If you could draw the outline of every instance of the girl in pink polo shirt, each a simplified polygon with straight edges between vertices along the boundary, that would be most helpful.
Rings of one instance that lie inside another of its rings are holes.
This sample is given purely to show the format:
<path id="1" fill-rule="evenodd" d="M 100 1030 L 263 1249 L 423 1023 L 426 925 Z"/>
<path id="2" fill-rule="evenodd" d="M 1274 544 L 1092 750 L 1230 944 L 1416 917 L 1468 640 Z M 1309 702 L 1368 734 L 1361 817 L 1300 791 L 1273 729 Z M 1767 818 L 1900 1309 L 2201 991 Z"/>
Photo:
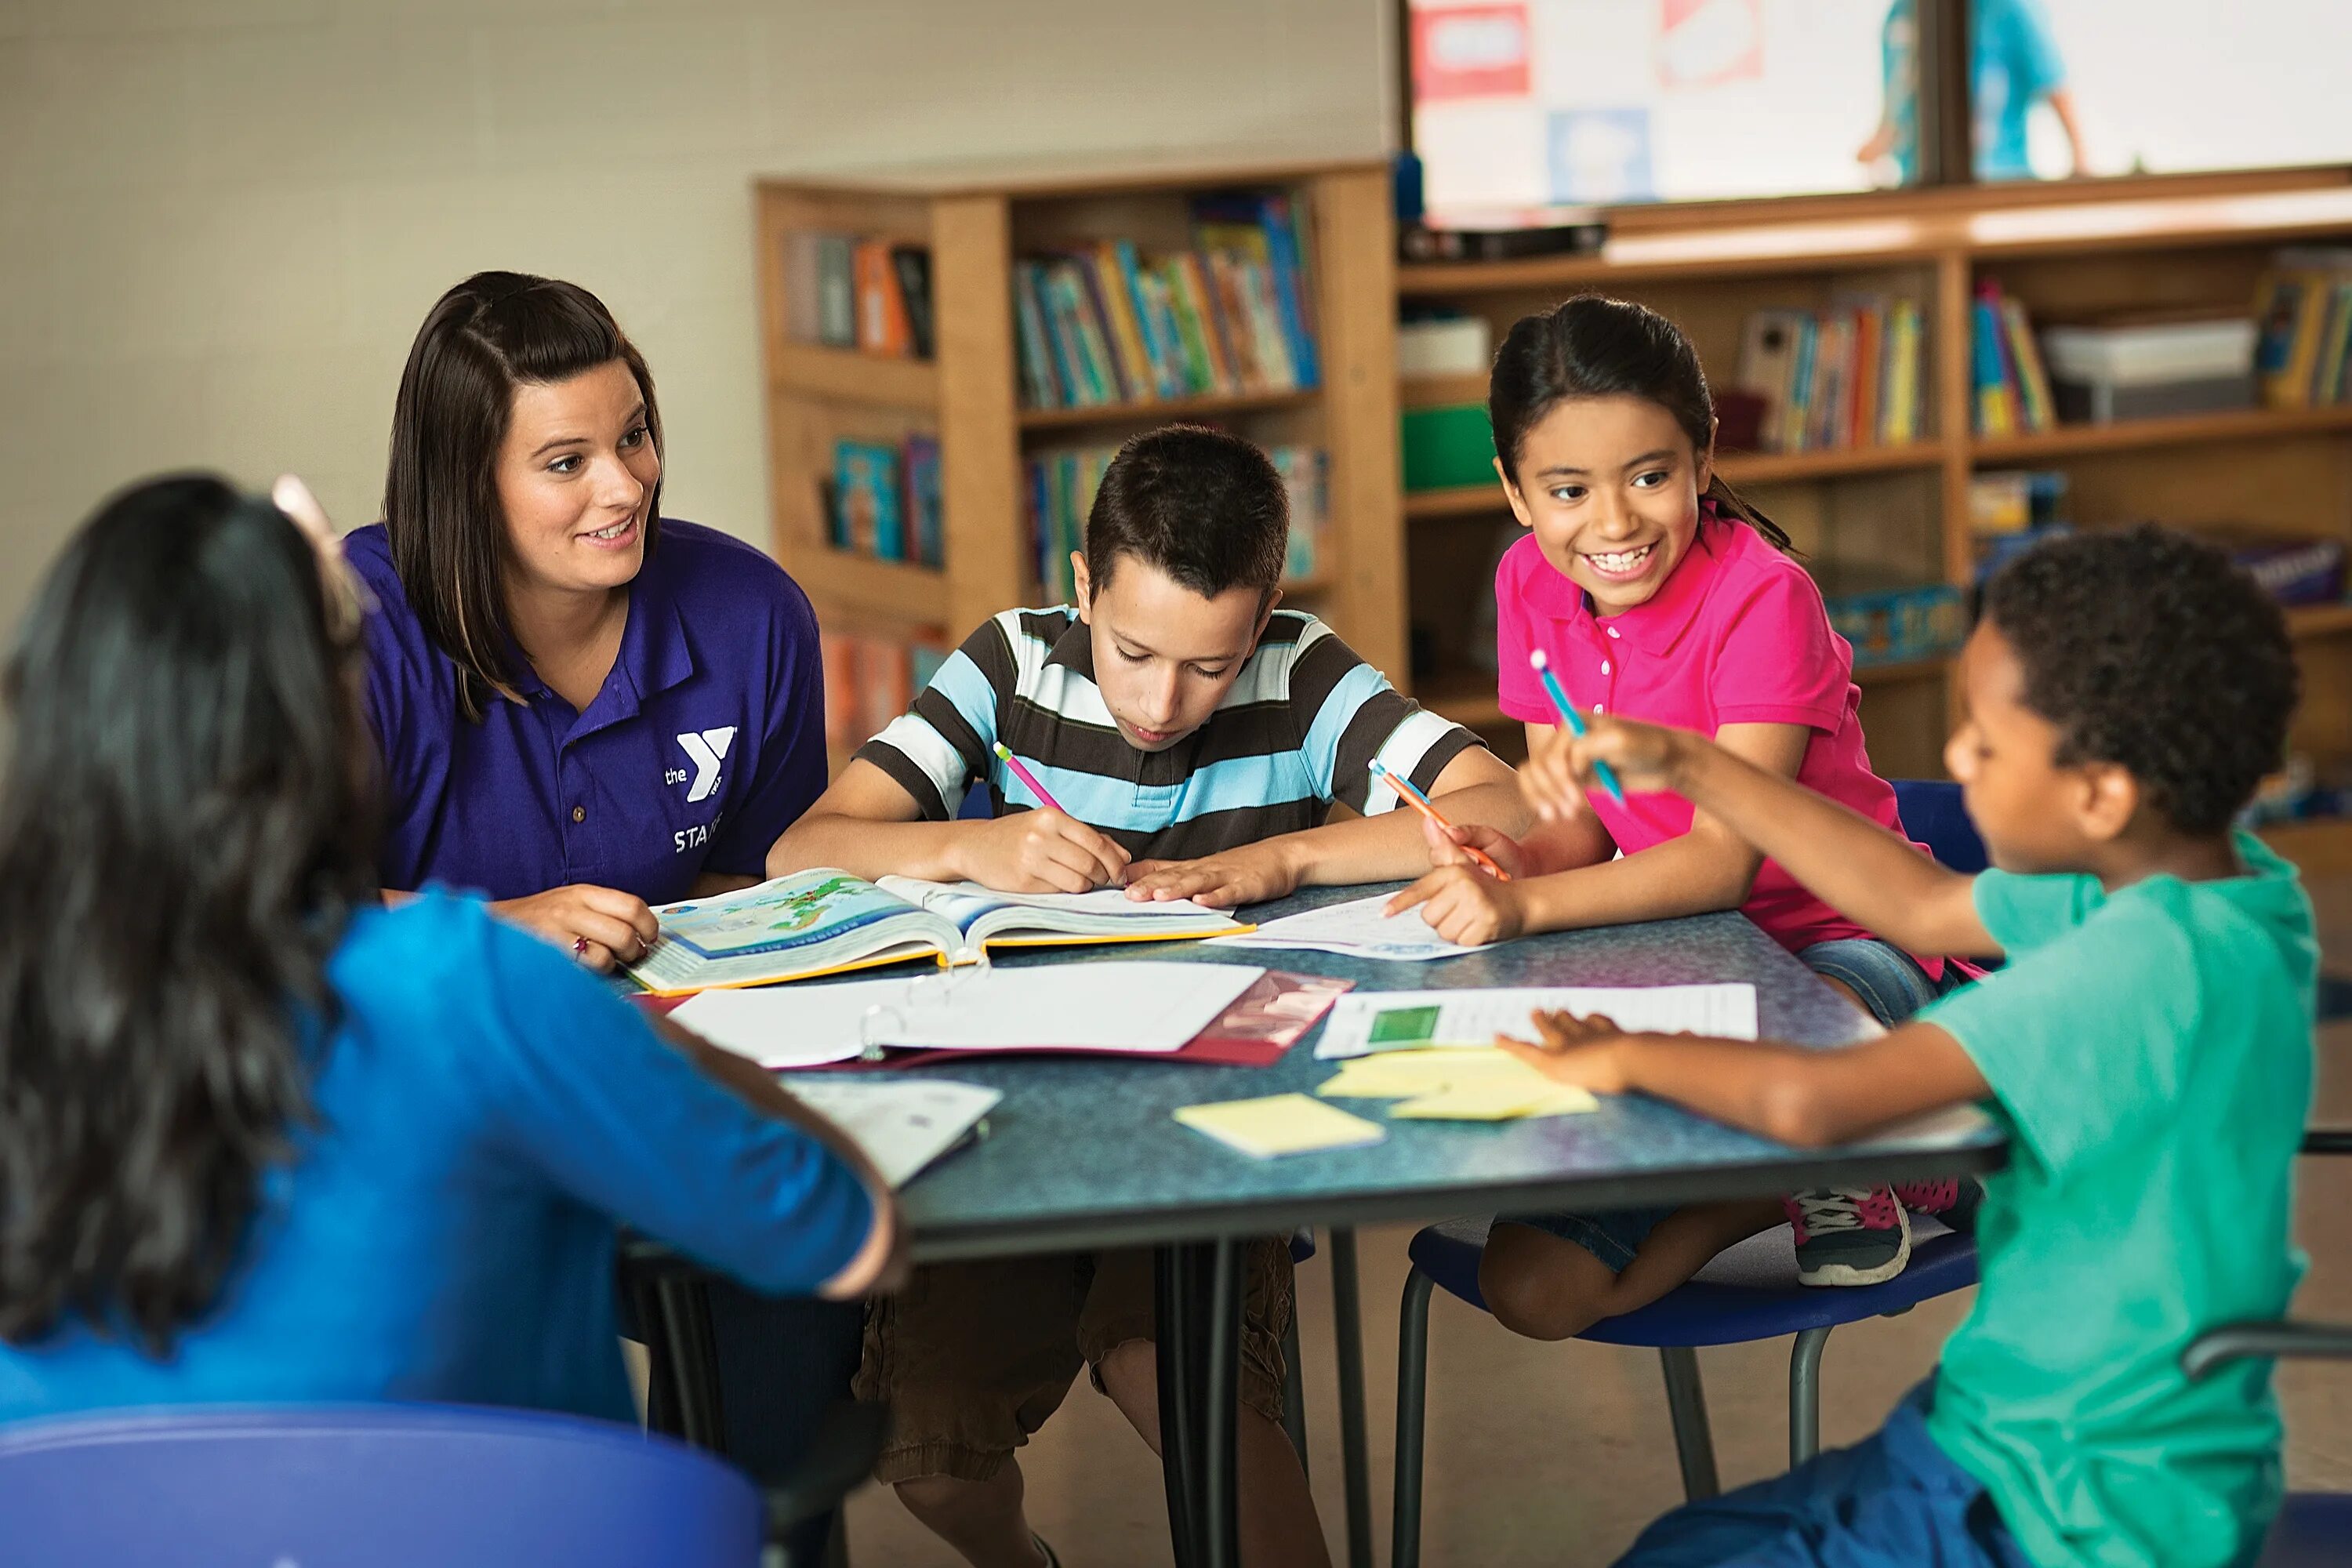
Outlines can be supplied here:
<path id="1" fill-rule="evenodd" d="M 1841 916 L 1728 831 L 1669 794 L 1580 796 L 1558 763 L 1565 737 L 1528 656 L 1539 649 L 1577 706 L 1692 730 L 1900 832 L 1893 788 L 1871 770 L 1859 719 L 1850 646 L 1831 628 L 1820 592 L 1780 529 L 1714 475 L 1712 401 L 1695 350 L 1673 322 L 1639 304 L 1585 296 L 1517 322 L 1495 359 L 1488 401 L 1501 479 L 1524 536 L 1507 552 L 1496 575 L 1501 710 L 1526 723 L 1531 761 L 1522 781 L 1544 822 L 1523 842 L 1480 826 L 1429 835 L 1434 870 L 1398 899 L 1451 941 L 1486 943 L 1532 931 L 1575 929 L 1737 909 L 1885 1025 L 1894 1025 L 1963 977 L 1937 957 L 1908 955 Z M 1482 1264 L 1481 1289 L 1498 1321 L 1534 1338 L 1560 1338 L 1658 1298 L 1726 1246 L 1780 1220 L 1783 1204 L 1694 1205 L 1684 1209 L 1508 1216 L 1496 1226 Z M 1807 1284 L 1861 1285 L 1893 1278 L 1909 1258 L 1905 1204 L 1882 1186 L 1808 1193 L 1785 1201 Z M 1481 848 L 1513 875 L 1498 882 L 1470 864 L 1465 847 Z M 1905 1191 L 1921 1205 L 1953 1194 Z"/>

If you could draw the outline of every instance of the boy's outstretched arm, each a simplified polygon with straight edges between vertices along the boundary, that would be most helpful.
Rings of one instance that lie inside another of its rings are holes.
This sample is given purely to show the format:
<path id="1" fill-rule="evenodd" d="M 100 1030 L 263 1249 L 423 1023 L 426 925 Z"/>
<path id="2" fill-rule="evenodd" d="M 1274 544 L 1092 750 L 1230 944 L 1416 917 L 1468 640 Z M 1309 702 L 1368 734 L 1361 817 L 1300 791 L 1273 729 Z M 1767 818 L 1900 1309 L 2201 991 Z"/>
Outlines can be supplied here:
<path id="1" fill-rule="evenodd" d="M 1033 810 L 986 821 L 926 822 L 916 798 L 884 769 L 863 758 L 854 759 L 806 813 L 774 842 L 765 859 L 771 878 L 822 865 L 871 879 L 889 874 L 942 881 L 971 880 L 1007 892 L 1084 892 L 1119 882 L 1129 858 L 1116 841 L 1058 811 Z"/>
<path id="2" fill-rule="evenodd" d="M 1428 868 L 1429 856 L 1419 816 L 1402 805 L 1378 815 L 1330 823 L 1189 861 L 1138 861 L 1129 870 L 1130 896 L 1140 899 L 1191 898 L 1223 908 L 1283 897 L 1301 886 L 1389 881 L 1417 876 Z M 1433 804 L 1456 826 L 1486 826 L 1515 838 L 1527 831 L 1533 816 L 1521 795 L 1516 773 L 1484 747 L 1473 745 L 1447 763 L 1428 792 Z"/>
<path id="3" fill-rule="evenodd" d="M 1628 1035 L 1605 1017 L 1575 1018 L 1566 1014 L 1537 1014 L 1533 1016 L 1537 1044 L 1504 1038 L 1497 1043 L 1553 1079 L 1601 1093 L 1643 1092 L 1790 1145 L 1811 1147 L 1846 1142 L 1915 1115 L 1987 1098 L 1991 1090 L 1973 1060 L 1952 1035 L 1932 1023 L 1914 1022 L 1857 1046 L 1821 1051 L 1776 1042 L 1717 1039 L 1684 1035 Z"/>
<path id="4" fill-rule="evenodd" d="M 1697 734 L 1594 715 L 1585 738 L 1566 737 L 1533 756 L 1521 776 L 1538 815 L 1549 818 L 1586 809 L 1579 791 L 1596 787 L 1593 764 L 1605 760 L 1629 790 L 1672 791 L 1754 846 L 1830 906 L 1901 948 L 1921 954 L 1998 957 L 2002 952 L 1976 913 L 1972 878 L 1943 868 L 1899 837 L 1842 805 L 1732 754 Z"/>

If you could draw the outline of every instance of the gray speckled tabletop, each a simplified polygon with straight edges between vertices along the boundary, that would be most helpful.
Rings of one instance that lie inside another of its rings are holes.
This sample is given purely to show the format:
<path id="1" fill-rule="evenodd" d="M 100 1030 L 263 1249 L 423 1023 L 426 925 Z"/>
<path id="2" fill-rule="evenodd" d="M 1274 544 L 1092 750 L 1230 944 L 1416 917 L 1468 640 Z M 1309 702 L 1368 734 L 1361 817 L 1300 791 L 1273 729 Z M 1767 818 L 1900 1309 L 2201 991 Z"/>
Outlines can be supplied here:
<path id="1" fill-rule="evenodd" d="M 1307 1223 L 1339 1226 L 1533 1208 L 1624 1206 L 1775 1193 L 1869 1175 L 1922 1179 L 1999 1165 L 2004 1140 L 1988 1121 L 1968 1114 L 1905 1135 L 1821 1151 L 1796 1151 L 1641 1097 L 1606 1098 L 1595 1114 L 1495 1124 L 1383 1121 L 1377 1108 L 1352 1104 L 1388 1129 L 1381 1144 L 1257 1161 L 1173 1121 L 1174 1110 L 1193 1103 L 1312 1089 L 1338 1068 L 1312 1055 L 1320 1025 L 1270 1068 L 1216 1067 L 1114 1058 L 995 1057 L 928 1066 L 918 1075 L 984 1084 L 1004 1091 L 984 1140 L 954 1152 L 907 1187 L 903 1201 L 919 1261 L 1279 1233 Z M 1813 1046 L 1844 1044 L 1866 1031 L 1858 1014 L 1741 915 L 1726 913 L 1519 940 L 1463 957 L 1417 964 L 1369 962 L 1331 954 L 1181 943 L 1065 949 L 1000 956 L 1004 965 L 1130 959 L 1244 963 L 1352 979 L 1360 992 L 1542 985 L 1638 985 L 1747 981 L 1756 985 L 1762 1034 Z M 1260 921 L 1376 890 L 1321 888 L 1248 912 Z"/>

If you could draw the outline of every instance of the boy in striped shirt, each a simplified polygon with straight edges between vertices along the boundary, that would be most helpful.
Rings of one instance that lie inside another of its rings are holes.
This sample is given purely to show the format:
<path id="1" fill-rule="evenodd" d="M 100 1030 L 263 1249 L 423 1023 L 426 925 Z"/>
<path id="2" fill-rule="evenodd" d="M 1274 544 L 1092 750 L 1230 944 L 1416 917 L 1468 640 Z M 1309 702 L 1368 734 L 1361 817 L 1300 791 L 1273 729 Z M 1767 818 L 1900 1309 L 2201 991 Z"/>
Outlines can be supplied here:
<path id="1" fill-rule="evenodd" d="M 1278 899 L 1302 885 L 1381 881 L 1420 875 L 1430 862 L 1420 823 L 1368 776 L 1373 760 L 1427 792 L 1454 821 L 1517 830 L 1523 810 L 1514 773 L 1464 729 L 1420 709 L 1309 614 L 1276 608 L 1289 520 L 1283 483 L 1264 453 L 1240 437 L 1180 425 L 1130 439 L 1105 474 L 1075 566 L 1076 607 L 1005 611 L 974 632 L 901 717 L 860 749 L 840 778 L 770 850 L 770 876 L 814 866 L 948 880 L 969 879 L 1003 890 L 1077 892 L 1123 885 L 1133 898 L 1190 898 L 1225 906 Z M 895 1430 L 876 1475 L 974 1565 L 1051 1562 L 1027 1528 L 1013 1450 L 1053 1413 L 1082 1363 L 1148 1440 L 1158 1435 L 1150 1257 L 1136 1251 L 1023 1259 L 922 1269 L 907 1293 L 873 1303 L 857 1394 L 891 1404 Z M 1304 1474 L 1281 1429 L 1283 1331 L 1292 1304 L 1287 1249 L 1271 1239 L 1253 1246 L 1246 1266 L 1239 1463 L 1243 1558 L 1254 1566 L 1328 1561 Z M 1071 815 L 1044 807 L 993 756 L 1001 741 Z M 974 784 L 988 790 L 988 819 L 955 820 Z M 1357 815 L 1326 823 L 1335 802 Z"/>

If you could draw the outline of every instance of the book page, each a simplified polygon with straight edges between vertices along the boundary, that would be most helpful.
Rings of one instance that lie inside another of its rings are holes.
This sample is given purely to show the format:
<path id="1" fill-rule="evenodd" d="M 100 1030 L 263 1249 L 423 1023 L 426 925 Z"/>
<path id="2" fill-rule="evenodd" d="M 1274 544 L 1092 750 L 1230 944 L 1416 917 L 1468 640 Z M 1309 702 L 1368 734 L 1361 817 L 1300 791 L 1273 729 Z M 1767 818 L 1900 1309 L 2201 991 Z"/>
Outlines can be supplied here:
<path id="1" fill-rule="evenodd" d="M 1000 1090 L 946 1079 L 881 1079 L 832 1076 L 793 1080 L 787 1090 L 845 1131 L 894 1190 L 903 1186 L 963 1138 L 1003 1097 Z"/>
<path id="2" fill-rule="evenodd" d="M 1537 1037 L 1529 1015 L 1537 1010 L 1603 1015 L 1631 1032 L 1688 1033 L 1721 1038 L 1754 1039 L 1758 1030 L 1755 986 L 1739 983 L 1629 988 L 1558 987 L 1348 994 L 1337 1003 L 1316 1051 L 1318 1058 L 1338 1059 L 1389 1051 L 1412 1051 L 1433 1046 L 1485 1046 L 1498 1034 L 1531 1040 Z"/>
<path id="3" fill-rule="evenodd" d="M 721 1047 L 778 1070 L 855 1059 L 866 1045 L 939 1049 L 998 1048 L 1108 1050 L 1150 1054 L 1178 1051 L 1213 1022 L 1265 973 L 1260 968 L 1216 963 L 1091 963 L 1013 968 L 983 967 L 919 977 L 700 993 L 673 1013 L 676 1022 Z"/>
<path id="4" fill-rule="evenodd" d="M 708 960 L 809 947 L 909 911 L 909 902 L 847 872 L 818 868 L 771 880 L 751 888 L 707 899 L 683 900 L 656 908 L 663 937 Z"/>
<path id="5" fill-rule="evenodd" d="M 1301 948 L 1394 962 L 1423 962 L 1466 954 L 1479 950 L 1446 942 L 1426 924 L 1418 907 L 1392 918 L 1383 912 L 1390 895 L 1383 895 L 1324 907 L 1269 921 L 1253 932 L 1213 939 L 1223 944 L 1267 948 Z"/>
<path id="6" fill-rule="evenodd" d="M 950 884 L 894 876 L 882 878 L 877 885 L 891 894 L 944 916 L 968 933 L 981 918 L 1003 910 L 1032 910 L 1106 921 L 1194 921 L 1224 928 L 1236 924 L 1230 914 L 1187 900 L 1153 901 L 1129 900 L 1121 889 L 1104 889 L 1080 894 L 1025 894 L 1001 892 L 970 881 Z"/>

